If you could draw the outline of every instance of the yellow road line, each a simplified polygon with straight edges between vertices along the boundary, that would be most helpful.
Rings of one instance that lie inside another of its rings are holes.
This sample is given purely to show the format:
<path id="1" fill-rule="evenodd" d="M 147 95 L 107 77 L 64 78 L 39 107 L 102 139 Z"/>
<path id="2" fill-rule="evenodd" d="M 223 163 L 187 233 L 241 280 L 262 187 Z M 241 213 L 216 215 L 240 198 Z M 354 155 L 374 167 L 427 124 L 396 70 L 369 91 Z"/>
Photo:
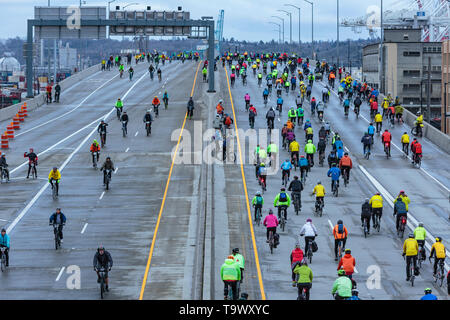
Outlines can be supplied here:
<path id="1" fill-rule="evenodd" d="M 172 161 L 171 166 L 166 184 L 162 202 L 159 213 L 156 225 L 154 232 L 150 250 L 145 272 L 140 292 L 139 300 L 142 300 L 146 285 L 149 271 L 150 267 L 156 239 L 157 234 L 159 227 L 162 214 L 164 207 L 168 189 L 170 182 L 175 160 L 178 150 L 180 142 L 184 129 L 187 117 L 187 112 L 186 112 L 183 123 L 181 131 L 179 136 L 174 154 Z M 193 96 L 197 77 L 201 61 L 200 61 L 197 68 L 191 93 L 191 97 Z"/>
<path id="2" fill-rule="evenodd" d="M 228 74 L 226 68 L 224 68 L 226 75 L 227 82 L 230 99 L 233 114 L 235 130 L 236 132 L 238 146 L 240 159 L 241 172 L 245 195 L 247 209 L 248 215 L 248 219 L 251 233 L 254 252 L 255 260 L 256 265 L 257 269 L 259 283 L 262 300 L 266 300 L 265 293 L 263 285 L 261 272 L 256 244 L 253 226 L 248 194 L 245 177 L 244 173 L 242 152 L 240 143 L 239 134 L 237 126 L 237 120 L 235 112 L 234 106 Z"/>

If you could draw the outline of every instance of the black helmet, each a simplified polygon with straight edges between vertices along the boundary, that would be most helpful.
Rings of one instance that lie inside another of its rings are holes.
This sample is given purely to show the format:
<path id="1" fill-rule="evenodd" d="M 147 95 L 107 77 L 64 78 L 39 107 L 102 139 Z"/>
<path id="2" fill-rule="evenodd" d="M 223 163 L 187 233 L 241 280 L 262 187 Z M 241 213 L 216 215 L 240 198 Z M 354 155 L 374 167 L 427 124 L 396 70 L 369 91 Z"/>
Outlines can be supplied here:
<path id="1" fill-rule="evenodd" d="M 100 245 L 97 250 L 98 252 L 103 251 L 105 251 L 105 248 L 101 245 Z"/>
<path id="2" fill-rule="evenodd" d="M 235 254 L 239 253 L 239 248 L 234 248 L 232 251 L 233 254 Z"/>
<path id="3" fill-rule="evenodd" d="M 432 289 L 431 288 L 427 288 L 424 290 L 425 294 L 431 294 L 432 293 Z"/>
<path id="4" fill-rule="evenodd" d="M 342 220 L 338 220 L 337 223 L 338 224 L 343 224 L 343 221 Z"/>

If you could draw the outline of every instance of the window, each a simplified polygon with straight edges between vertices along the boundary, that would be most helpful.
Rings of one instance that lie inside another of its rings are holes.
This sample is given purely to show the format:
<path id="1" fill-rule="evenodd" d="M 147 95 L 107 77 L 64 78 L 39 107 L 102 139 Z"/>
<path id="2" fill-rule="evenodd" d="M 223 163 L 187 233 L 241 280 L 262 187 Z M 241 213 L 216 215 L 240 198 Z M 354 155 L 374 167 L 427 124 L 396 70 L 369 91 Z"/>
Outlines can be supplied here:
<path id="1" fill-rule="evenodd" d="M 403 57 L 404 56 L 419 57 L 420 56 L 420 52 L 412 51 L 404 51 L 403 53 Z"/>
<path id="2" fill-rule="evenodd" d="M 403 76 L 408 77 L 420 77 L 420 70 L 404 70 L 403 72 Z"/>
<path id="3" fill-rule="evenodd" d="M 403 100 L 403 104 L 406 105 L 414 104 L 416 105 L 420 104 L 420 98 L 418 97 L 404 97 Z"/>
<path id="4" fill-rule="evenodd" d="M 403 36 L 403 40 L 407 41 L 408 39 L 409 41 L 409 35 L 408 34 L 404 34 Z"/>
<path id="5" fill-rule="evenodd" d="M 405 91 L 412 92 L 420 90 L 420 84 L 403 84 L 403 89 L 404 93 Z"/>

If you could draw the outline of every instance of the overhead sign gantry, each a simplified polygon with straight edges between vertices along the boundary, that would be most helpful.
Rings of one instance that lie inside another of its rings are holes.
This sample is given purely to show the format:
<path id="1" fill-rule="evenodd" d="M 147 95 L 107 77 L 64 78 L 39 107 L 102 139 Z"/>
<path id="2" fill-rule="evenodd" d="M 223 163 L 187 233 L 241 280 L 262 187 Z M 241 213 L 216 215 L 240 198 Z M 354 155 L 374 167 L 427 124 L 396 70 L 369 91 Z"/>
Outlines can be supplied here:
<path id="1" fill-rule="evenodd" d="M 110 26 L 110 35 L 138 35 L 161 36 L 185 36 L 198 39 L 208 39 L 208 58 L 209 92 L 215 92 L 214 87 L 214 20 L 210 17 L 204 17 L 200 20 L 191 20 L 189 12 L 180 11 L 153 11 L 149 10 L 139 11 L 111 11 L 107 20 L 106 7 L 84 7 L 71 6 L 67 7 L 35 7 L 35 19 L 29 19 L 27 25 L 27 42 L 25 48 L 26 64 L 27 98 L 33 97 L 33 34 L 38 39 L 106 39 L 106 26 Z"/>

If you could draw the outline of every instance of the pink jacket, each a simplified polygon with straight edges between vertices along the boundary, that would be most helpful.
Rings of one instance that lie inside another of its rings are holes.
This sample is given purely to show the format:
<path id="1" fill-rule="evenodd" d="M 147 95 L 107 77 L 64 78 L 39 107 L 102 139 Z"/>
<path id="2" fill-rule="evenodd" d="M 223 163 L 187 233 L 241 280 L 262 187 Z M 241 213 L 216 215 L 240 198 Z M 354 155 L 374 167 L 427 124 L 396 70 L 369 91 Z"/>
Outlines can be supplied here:
<path id="1" fill-rule="evenodd" d="M 277 217 L 275 215 L 271 214 L 270 216 L 270 214 L 266 216 L 262 224 L 268 228 L 273 227 L 277 227 L 279 223 Z"/>

